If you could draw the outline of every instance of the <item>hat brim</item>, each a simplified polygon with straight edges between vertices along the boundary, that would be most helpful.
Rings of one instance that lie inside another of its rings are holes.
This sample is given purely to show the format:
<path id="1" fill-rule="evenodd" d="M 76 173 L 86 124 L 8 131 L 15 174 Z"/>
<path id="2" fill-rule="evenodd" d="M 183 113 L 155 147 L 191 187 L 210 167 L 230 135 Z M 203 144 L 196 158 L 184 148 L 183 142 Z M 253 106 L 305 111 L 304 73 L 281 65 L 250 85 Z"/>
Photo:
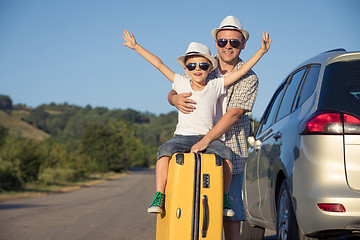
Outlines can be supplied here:
<path id="1" fill-rule="evenodd" d="M 233 28 L 229 27 L 226 27 L 222 28 L 216 28 L 211 31 L 211 35 L 216 41 L 216 36 L 219 31 L 222 30 L 236 30 L 242 33 L 245 39 L 245 41 L 248 41 L 249 37 L 249 35 L 248 31 L 244 30 L 245 29 Z"/>
<path id="2" fill-rule="evenodd" d="M 186 57 L 191 56 L 195 56 L 193 55 L 205 57 L 206 58 L 211 62 L 214 69 L 217 68 L 218 64 L 217 60 L 212 56 L 207 54 L 195 53 L 192 53 L 188 54 L 181 56 L 177 58 L 177 62 L 184 68 L 186 68 L 186 66 L 185 61 Z"/>

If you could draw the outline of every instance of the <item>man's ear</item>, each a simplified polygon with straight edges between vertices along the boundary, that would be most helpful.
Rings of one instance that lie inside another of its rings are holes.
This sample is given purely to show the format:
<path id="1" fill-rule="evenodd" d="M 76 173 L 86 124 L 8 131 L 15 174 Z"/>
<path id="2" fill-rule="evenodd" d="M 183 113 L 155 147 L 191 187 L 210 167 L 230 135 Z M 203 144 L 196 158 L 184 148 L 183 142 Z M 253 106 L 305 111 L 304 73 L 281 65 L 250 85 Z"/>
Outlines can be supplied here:
<path id="1" fill-rule="evenodd" d="M 247 41 L 243 41 L 243 43 L 241 49 L 242 50 L 245 48 Z"/>
<path id="2" fill-rule="evenodd" d="M 215 38 L 215 48 L 218 49 L 217 40 Z"/>

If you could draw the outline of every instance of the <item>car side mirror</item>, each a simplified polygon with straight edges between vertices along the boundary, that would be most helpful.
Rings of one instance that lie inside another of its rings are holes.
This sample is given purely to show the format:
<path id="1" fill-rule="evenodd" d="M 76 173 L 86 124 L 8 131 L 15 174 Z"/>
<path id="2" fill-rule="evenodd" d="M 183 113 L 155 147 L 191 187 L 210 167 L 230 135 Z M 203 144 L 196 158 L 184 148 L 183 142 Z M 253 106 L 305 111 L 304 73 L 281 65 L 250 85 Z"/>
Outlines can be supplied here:
<path id="1" fill-rule="evenodd" d="M 259 147 L 257 146 L 261 145 L 261 141 L 260 140 L 256 140 L 255 137 L 255 122 L 254 120 L 250 118 L 250 133 L 248 139 L 247 137 L 247 141 L 250 147 L 254 148 L 255 147 Z"/>
<path id="2" fill-rule="evenodd" d="M 263 143 L 259 140 L 255 140 L 255 137 L 253 136 L 249 136 L 247 140 L 248 143 L 250 147 L 255 148 L 253 147 L 258 147 Z"/>
<path id="3" fill-rule="evenodd" d="M 247 139 L 247 141 L 250 147 L 255 147 L 255 140 L 254 136 L 249 136 Z"/>

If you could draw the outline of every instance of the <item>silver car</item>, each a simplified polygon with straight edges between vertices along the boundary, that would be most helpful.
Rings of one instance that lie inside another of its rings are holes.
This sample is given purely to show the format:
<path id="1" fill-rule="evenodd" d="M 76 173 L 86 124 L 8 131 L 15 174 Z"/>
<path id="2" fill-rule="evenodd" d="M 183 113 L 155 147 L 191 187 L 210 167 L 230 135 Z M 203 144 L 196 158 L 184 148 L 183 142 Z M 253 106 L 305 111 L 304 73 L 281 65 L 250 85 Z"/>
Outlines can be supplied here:
<path id="1" fill-rule="evenodd" d="M 248 139 L 249 145 L 249 156 L 244 175 L 243 200 L 249 226 L 253 231 L 254 235 L 248 239 L 263 239 L 264 229 L 270 229 L 276 231 L 277 239 L 324 239 L 342 236 L 360 236 L 360 52 L 348 52 L 343 49 L 336 49 L 318 55 L 301 64 L 285 78 L 274 94 L 260 121 L 260 125 L 254 135 Z"/>

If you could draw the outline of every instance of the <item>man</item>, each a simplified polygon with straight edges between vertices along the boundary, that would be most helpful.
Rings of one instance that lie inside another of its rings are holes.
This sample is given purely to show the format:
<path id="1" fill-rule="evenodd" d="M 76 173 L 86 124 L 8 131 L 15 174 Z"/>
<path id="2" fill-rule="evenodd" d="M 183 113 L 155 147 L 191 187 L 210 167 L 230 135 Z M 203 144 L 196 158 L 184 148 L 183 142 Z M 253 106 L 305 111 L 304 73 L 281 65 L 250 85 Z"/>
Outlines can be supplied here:
<path id="1" fill-rule="evenodd" d="M 246 140 L 250 132 L 250 121 L 248 115 L 251 111 L 254 104 L 258 89 L 258 78 L 251 69 L 246 75 L 228 87 L 227 96 L 219 101 L 217 110 L 217 114 L 220 119 L 214 127 L 206 134 L 204 138 L 192 147 L 191 152 L 200 152 L 208 147 L 209 143 L 225 134 L 225 144 L 231 148 L 233 152 L 233 175 L 229 195 L 229 199 L 232 207 L 236 214 L 234 217 L 224 217 L 224 224 L 225 240 L 240 239 L 240 229 L 241 221 L 246 221 L 243 205 L 241 192 L 243 177 L 243 172 L 248 155 L 246 143 Z M 228 74 L 237 69 L 244 63 L 239 57 L 240 53 L 244 49 L 249 38 L 249 33 L 243 29 L 239 20 L 232 16 L 228 16 L 221 22 L 220 27 L 212 30 L 211 35 L 215 40 L 215 44 L 218 51 L 218 67 L 213 73 L 214 77 Z M 185 113 L 189 113 L 196 107 L 196 103 L 187 97 L 191 97 L 190 93 L 176 95 L 178 94 L 172 90 L 168 97 L 170 103 L 175 106 L 181 111 Z"/>

